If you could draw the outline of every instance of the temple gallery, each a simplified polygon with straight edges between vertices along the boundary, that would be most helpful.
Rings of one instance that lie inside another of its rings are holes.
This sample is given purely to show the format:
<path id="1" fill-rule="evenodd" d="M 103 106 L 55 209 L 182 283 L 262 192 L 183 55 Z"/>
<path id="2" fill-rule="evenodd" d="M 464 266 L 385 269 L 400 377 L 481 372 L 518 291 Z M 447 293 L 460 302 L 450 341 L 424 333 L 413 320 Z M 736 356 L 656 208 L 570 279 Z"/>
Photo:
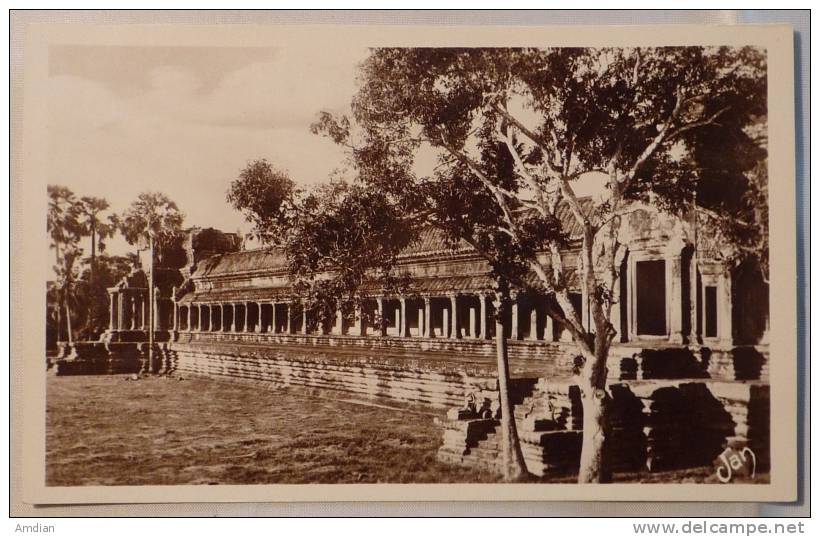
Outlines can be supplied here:
<path id="1" fill-rule="evenodd" d="M 254 379 L 280 385 L 336 390 L 365 398 L 384 398 L 441 409 L 444 439 L 438 458 L 450 462 L 497 469 L 498 462 L 494 284 L 487 262 L 467 244 L 450 245 L 432 228 L 401 254 L 396 271 L 409 277 L 406 292 L 389 292 L 375 283 L 361 287 L 355 311 L 343 312 L 321 322 L 313 317 L 292 280 L 283 252 L 270 248 L 244 250 L 239 236 L 207 227 L 188 231 L 179 255 L 155 269 L 155 348 L 158 372 Z M 769 290 L 759 267 L 753 262 L 732 266 L 722 261 L 720 242 L 702 234 L 688 219 L 671 216 L 646 205 L 636 205 L 621 222 L 626 240 L 618 253 L 618 282 L 613 291 L 612 324 L 617 333 L 608 363 L 608 381 L 614 404 L 612 425 L 617 467 L 650 469 L 711 464 L 724 449 L 753 449 L 759 459 L 758 471 L 768 465 L 769 405 L 768 359 Z M 548 315 L 544 295 L 513 291 L 510 311 L 501 324 L 509 341 L 510 368 L 516 419 L 528 469 L 538 475 L 577 464 L 582 422 L 578 390 L 573 380 L 573 358 L 577 354 L 568 332 Z M 110 326 L 98 341 L 64 345 L 57 365 L 59 373 L 137 371 L 145 367 L 148 333 L 148 277 L 137 269 L 110 290 Z M 583 323 L 590 327 L 589 302 L 577 282 L 578 233 L 565 213 L 570 239 L 565 256 L 566 281 L 577 291 L 570 295 Z"/>

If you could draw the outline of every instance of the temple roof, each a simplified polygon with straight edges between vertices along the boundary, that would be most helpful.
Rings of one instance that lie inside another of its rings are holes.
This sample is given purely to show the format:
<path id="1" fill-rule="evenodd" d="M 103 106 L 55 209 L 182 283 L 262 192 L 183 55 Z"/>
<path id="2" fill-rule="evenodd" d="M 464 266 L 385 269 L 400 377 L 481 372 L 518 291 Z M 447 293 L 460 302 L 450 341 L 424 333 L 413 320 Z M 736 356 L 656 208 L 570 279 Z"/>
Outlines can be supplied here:
<path id="1" fill-rule="evenodd" d="M 254 271 L 281 271 L 287 267 L 287 261 L 281 250 L 276 248 L 260 248 L 216 255 L 200 261 L 192 275 L 193 279 L 243 273 Z M 420 234 L 419 239 L 409 246 L 399 255 L 399 259 L 470 253 L 473 247 L 461 240 L 456 244 L 447 241 L 444 232 L 428 226 Z M 579 238 L 582 232 L 580 226 L 572 215 L 569 206 L 563 202 L 558 209 L 558 216 L 564 223 L 564 229 L 568 230 L 571 238 Z M 580 198 L 579 201 L 585 210 L 590 210 L 592 203 L 591 198 Z"/>

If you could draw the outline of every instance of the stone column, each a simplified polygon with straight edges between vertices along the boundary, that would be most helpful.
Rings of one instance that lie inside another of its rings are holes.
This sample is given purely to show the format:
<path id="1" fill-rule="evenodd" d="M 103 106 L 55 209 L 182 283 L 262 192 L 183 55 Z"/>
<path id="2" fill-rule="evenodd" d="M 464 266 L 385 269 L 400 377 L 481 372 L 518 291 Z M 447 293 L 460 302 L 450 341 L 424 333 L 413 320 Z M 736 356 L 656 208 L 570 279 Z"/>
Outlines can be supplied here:
<path id="1" fill-rule="evenodd" d="M 118 308 L 117 329 L 120 330 L 124 330 L 125 326 L 125 306 L 124 295 L 121 291 L 116 294 L 118 298 L 117 303 Z"/>
<path id="2" fill-rule="evenodd" d="M 193 303 L 189 303 L 187 307 L 187 316 L 188 320 L 187 325 L 187 331 L 190 332 L 192 331 L 192 315 Z"/>
<path id="3" fill-rule="evenodd" d="M 140 328 L 147 331 L 148 329 L 149 316 L 148 313 L 148 300 L 147 295 L 145 296 L 140 295 L 141 319 L 141 324 Z"/>
<path id="4" fill-rule="evenodd" d="M 453 339 L 457 339 L 461 338 L 457 302 L 457 293 L 450 294 L 451 314 L 450 332 L 449 337 Z"/>
<path id="5" fill-rule="evenodd" d="M 483 293 L 479 295 L 480 303 L 479 335 L 479 339 L 487 339 L 488 335 L 487 324 L 487 296 Z"/>
<path id="6" fill-rule="evenodd" d="M 688 337 L 689 344 L 702 343 L 701 334 L 698 327 L 698 295 L 700 286 L 698 280 L 697 253 L 693 250 L 689 263 L 689 276 L 690 308 L 689 312 L 690 320 L 690 333 Z"/>
<path id="7" fill-rule="evenodd" d="M 377 311 L 379 326 L 379 334 L 383 337 L 387 335 L 386 328 L 386 323 L 384 317 L 384 297 L 377 297 Z"/>
<path id="8" fill-rule="evenodd" d="M 550 342 L 554 341 L 554 322 L 552 317 L 547 313 L 545 320 L 544 333 L 544 340 Z"/>
<path id="9" fill-rule="evenodd" d="M 177 304 L 175 300 L 173 303 L 173 331 L 177 332 L 179 328 L 178 323 L 179 313 L 179 309 Z"/>
<path id="10" fill-rule="evenodd" d="M 337 308 L 336 312 L 335 325 L 334 329 L 336 335 L 344 335 L 344 319 L 343 314 L 341 308 Z"/>
<path id="11" fill-rule="evenodd" d="M 537 319 L 537 307 L 533 306 L 530 312 L 530 319 L 529 340 L 538 340 Z"/>
<path id="12" fill-rule="evenodd" d="M 262 314 L 261 303 L 257 302 L 253 304 L 255 304 L 257 313 L 257 318 L 256 323 L 253 331 L 258 334 L 262 332 Z"/>
<path id="13" fill-rule="evenodd" d="M 128 324 L 131 330 L 135 330 L 137 328 L 136 321 L 136 306 L 135 297 L 129 294 L 130 309 L 129 307 L 130 312 L 128 320 Z"/>
<path id="14" fill-rule="evenodd" d="M 109 307 L 110 311 L 109 324 L 109 330 L 115 330 L 115 293 L 109 291 Z"/>
<path id="15" fill-rule="evenodd" d="M 292 303 L 287 303 L 286 308 L 286 322 L 285 333 L 288 335 L 292 334 Z"/>
<path id="16" fill-rule="evenodd" d="M 405 297 L 400 297 L 400 313 L 399 336 L 402 337 L 409 337 L 409 324 L 407 321 L 407 306 Z"/>
<path id="17" fill-rule="evenodd" d="M 519 321 L 518 316 L 519 318 L 518 296 L 517 292 L 514 291 L 510 293 L 511 307 L 511 340 L 520 340 Z"/>
<path id="18" fill-rule="evenodd" d="M 308 326 L 307 309 L 303 303 L 302 306 L 302 328 L 301 332 L 304 336 L 308 334 Z"/>
<path id="19" fill-rule="evenodd" d="M 612 291 L 612 296 L 613 302 L 610 308 L 610 322 L 617 334 L 613 340 L 613 343 L 617 343 L 622 341 L 621 316 L 621 306 L 620 285 L 619 280 L 616 280 L 615 287 Z"/>
<path id="20" fill-rule="evenodd" d="M 158 287 L 155 287 L 154 290 L 154 330 L 162 330 L 160 311 L 160 292 Z"/>
<path id="21" fill-rule="evenodd" d="M 681 254 L 680 249 L 670 253 L 666 256 L 665 263 L 666 279 L 667 283 L 666 287 L 667 309 L 669 317 L 668 321 L 669 341 L 675 344 L 680 344 L 684 343 L 682 317 L 682 269 Z"/>
<path id="22" fill-rule="evenodd" d="M 727 271 L 718 276 L 717 285 L 717 328 L 718 342 L 720 346 L 729 347 L 733 345 L 732 311 L 731 282 L 731 276 Z"/>
<path id="23" fill-rule="evenodd" d="M 589 331 L 591 330 L 590 315 L 590 307 L 589 301 L 590 301 L 588 293 L 586 291 L 586 286 L 581 283 L 581 322 L 584 328 Z"/>
<path id="24" fill-rule="evenodd" d="M 252 327 L 250 323 L 250 308 L 251 302 L 245 302 L 244 305 L 245 313 L 244 318 L 244 322 L 242 332 L 248 333 L 252 331 Z"/>
<path id="25" fill-rule="evenodd" d="M 432 326 L 431 303 L 431 297 L 424 297 L 424 337 L 430 338 L 434 337 Z"/>
<path id="26" fill-rule="evenodd" d="M 271 316 L 269 332 L 272 334 L 276 334 L 276 304 L 275 302 L 271 302 Z"/>
<path id="27" fill-rule="evenodd" d="M 361 305 L 357 302 L 355 306 L 354 317 L 354 334 L 361 336 L 367 336 L 366 324 L 362 319 L 362 312 Z"/>
<path id="28" fill-rule="evenodd" d="M 476 326 L 477 320 L 476 309 L 470 305 L 469 310 L 468 329 L 466 333 L 467 337 L 475 339 L 476 337 Z"/>

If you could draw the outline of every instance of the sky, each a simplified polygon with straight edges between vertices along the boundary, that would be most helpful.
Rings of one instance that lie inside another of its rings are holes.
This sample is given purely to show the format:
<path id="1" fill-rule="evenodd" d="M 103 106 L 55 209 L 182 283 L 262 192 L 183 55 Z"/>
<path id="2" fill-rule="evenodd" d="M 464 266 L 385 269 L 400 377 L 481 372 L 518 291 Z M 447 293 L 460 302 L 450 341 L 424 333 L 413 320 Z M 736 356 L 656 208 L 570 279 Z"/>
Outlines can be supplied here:
<path id="1" fill-rule="evenodd" d="M 295 181 L 303 185 L 325 181 L 345 156 L 331 141 L 311 133 L 308 128 L 322 109 L 338 113 L 347 111 L 356 87 L 356 66 L 366 57 L 367 49 L 309 49 L 170 47 L 56 46 L 49 51 L 49 183 L 70 187 L 78 196 L 89 195 L 107 198 L 115 212 L 121 212 L 143 191 L 162 191 L 175 201 L 186 215 L 186 226 L 216 227 L 225 231 L 250 231 L 242 216 L 228 205 L 224 198 L 229 184 L 249 161 L 266 157 L 274 166 L 287 170 Z M 109 252 L 117 255 L 134 249 L 118 238 L 109 244 Z"/>
<path id="2" fill-rule="evenodd" d="M 228 232 L 249 233 L 250 227 L 226 201 L 226 189 L 249 161 L 266 157 L 275 167 L 286 170 L 297 183 L 307 185 L 323 182 L 344 162 L 344 152 L 331 141 L 308 131 L 321 110 L 346 114 L 357 87 L 357 66 L 368 56 L 367 48 L 337 47 L 331 50 L 317 43 L 316 48 L 181 47 L 54 45 L 49 52 L 49 140 L 48 163 L 49 183 L 67 186 L 79 196 L 90 195 L 108 199 L 114 212 L 121 213 L 143 191 L 158 191 L 167 194 L 185 214 L 185 226 L 213 227 Z M 118 236 L 108 242 L 108 253 L 119 255 L 136 250 Z M 428 173 L 435 161 L 433 153 L 417 158 L 417 173 Z M 579 183 L 577 193 L 582 196 L 590 189 Z M 587 183 L 594 188 L 601 182 L 597 179 Z"/>

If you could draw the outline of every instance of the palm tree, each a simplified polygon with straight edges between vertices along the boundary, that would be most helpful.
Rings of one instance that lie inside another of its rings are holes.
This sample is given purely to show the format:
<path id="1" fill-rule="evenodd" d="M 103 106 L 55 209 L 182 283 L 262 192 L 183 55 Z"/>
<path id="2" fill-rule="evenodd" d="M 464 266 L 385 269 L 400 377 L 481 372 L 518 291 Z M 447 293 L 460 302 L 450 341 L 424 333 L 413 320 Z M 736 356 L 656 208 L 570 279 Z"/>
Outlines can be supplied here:
<path id="1" fill-rule="evenodd" d="M 59 341 L 60 335 L 62 310 L 65 309 L 68 342 L 72 343 L 71 309 L 69 304 L 71 292 L 71 285 L 76 277 L 77 268 L 75 264 L 82 253 L 79 243 L 86 232 L 80 222 L 80 208 L 79 203 L 72 191 L 66 187 L 55 185 L 47 185 L 48 196 L 47 231 L 51 240 L 51 246 L 55 251 L 56 263 L 54 269 L 57 274 L 60 287 L 59 299 L 62 304 L 57 310 L 57 337 Z"/>
<path id="2" fill-rule="evenodd" d="M 165 194 L 156 192 L 144 192 L 132 203 L 119 220 L 119 227 L 128 243 L 132 245 L 139 245 L 148 249 L 149 253 L 148 272 L 149 331 L 147 371 L 152 371 L 154 366 L 153 359 L 153 352 L 155 321 L 155 287 L 154 283 L 155 261 L 155 252 L 157 248 L 167 244 L 180 233 L 184 215 L 178 208 Z"/>
<path id="3" fill-rule="evenodd" d="M 118 225 L 118 219 L 116 215 L 103 216 L 104 211 L 108 210 L 110 206 L 106 199 L 88 196 L 83 196 L 80 200 L 78 207 L 79 214 L 82 219 L 80 223 L 83 227 L 86 235 L 91 235 L 91 254 L 89 264 L 89 277 L 88 281 L 90 290 L 94 288 L 96 272 L 96 260 L 98 248 L 101 253 L 105 251 L 105 240 L 110 237 L 116 232 Z M 89 305 L 90 310 L 86 330 L 90 328 L 96 309 L 96 301 L 92 300 Z"/>

